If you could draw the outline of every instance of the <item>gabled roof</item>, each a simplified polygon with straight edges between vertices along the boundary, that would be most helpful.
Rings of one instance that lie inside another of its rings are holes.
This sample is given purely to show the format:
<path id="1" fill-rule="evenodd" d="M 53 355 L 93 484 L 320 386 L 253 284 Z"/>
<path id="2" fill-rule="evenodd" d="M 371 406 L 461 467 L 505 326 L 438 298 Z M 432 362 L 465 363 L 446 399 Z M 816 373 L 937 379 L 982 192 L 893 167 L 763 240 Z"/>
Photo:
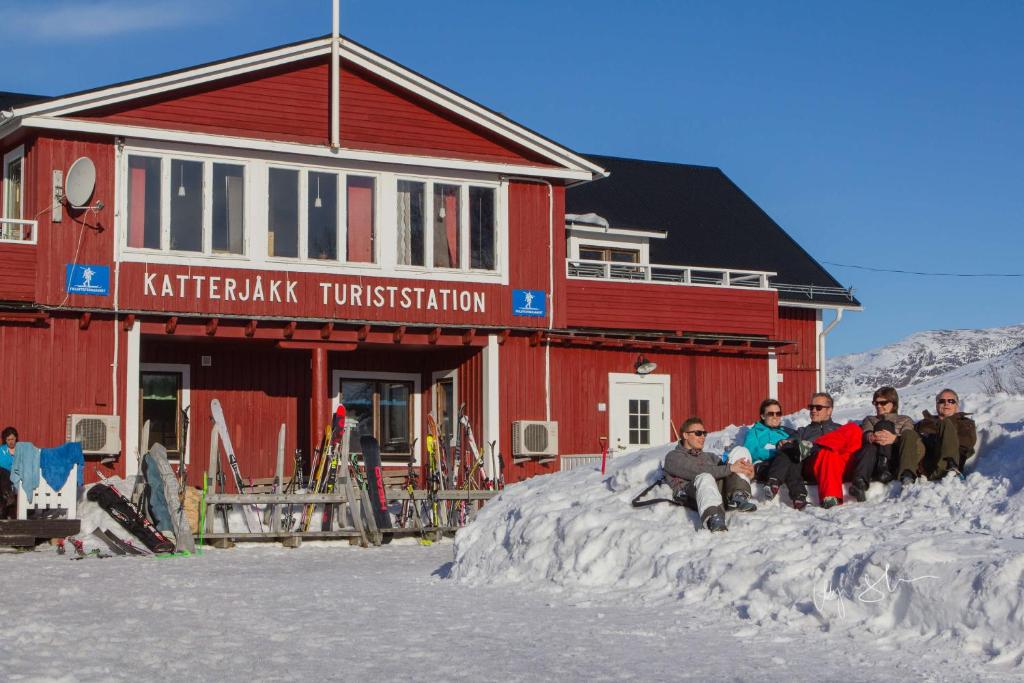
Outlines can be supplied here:
<path id="1" fill-rule="evenodd" d="M 12 99 L 11 103 L 0 107 L 6 117 L 15 120 L 5 125 L 0 117 L 0 136 L 10 131 L 9 127 L 21 122 L 57 129 L 56 119 L 72 117 L 75 113 L 185 88 L 250 72 L 330 54 L 331 36 L 324 36 L 151 76 L 49 98 L 37 98 L 31 101 Z M 397 86 L 424 98 L 443 109 L 537 154 L 558 166 L 573 171 L 580 180 L 604 175 L 604 170 L 581 155 L 444 86 L 342 35 L 339 52 L 342 58 Z"/>
<path id="2" fill-rule="evenodd" d="M 655 225 L 668 231 L 667 239 L 650 240 L 650 259 L 652 263 L 728 268 L 776 272 L 771 283 L 826 288 L 822 291 L 779 288 L 780 300 L 800 304 L 860 307 L 859 301 L 833 289 L 843 287 L 769 216 L 718 168 L 587 154 L 588 158 L 611 172 L 609 177 L 570 187 L 566 193 L 566 213 L 597 213 L 617 228 L 642 228 Z"/>

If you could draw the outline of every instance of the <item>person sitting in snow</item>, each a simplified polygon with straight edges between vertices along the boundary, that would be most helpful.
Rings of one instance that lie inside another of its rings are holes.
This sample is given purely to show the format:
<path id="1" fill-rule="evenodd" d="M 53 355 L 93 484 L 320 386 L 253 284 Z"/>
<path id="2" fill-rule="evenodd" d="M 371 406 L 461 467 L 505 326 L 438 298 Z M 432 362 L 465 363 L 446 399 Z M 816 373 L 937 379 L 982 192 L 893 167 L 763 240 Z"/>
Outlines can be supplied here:
<path id="1" fill-rule="evenodd" d="M 914 423 L 912 418 L 898 413 L 899 405 L 899 397 L 895 387 L 883 386 L 875 391 L 872 398 L 875 414 L 865 417 L 861 424 L 863 435 L 863 444 L 854 456 L 854 469 L 849 492 L 860 502 L 865 502 L 867 490 L 872 480 L 877 480 L 885 484 L 893 479 L 897 453 L 906 433 L 913 431 Z"/>
<path id="2" fill-rule="evenodd" d="M 949 472 L 962 473 L 967 460 L 974 455 L 977 438 L 975 422 L 959 409 L 959 395 L 949 388 L 941 390 L 936 397 L 936 415 L 924 410 L 924 418 L 916 424 L 914 430 L 908 431 L 899 448 L 899 462 L 900 480 L 905 486 L 914 483 L 919 475 L 925 475 L 931 480 L 939 480 Z"/>
<path id="3" fill-rule="evenodd" d="M 832 420 L 834 400 L 829 393 L 820 392 L 813 394 L 808 406 L 812 422 L 798 429 L 794 438 L 777 444 L 777 448 L 786 453 L 788 458 L 775 458 L 769 471 L 769 495 L 773 497 L 783 482 L 787 485 L 795 509 L 802 510 L 807 505 L 807 493 L 805 479 L 816 481 L 819 487 L 819 497 L 823 508 L 830 508 L 843 503 L 843 480 L 850 457 L 860 446 L 863 437 L 860 427 L 854 423 L 840 425 Z"/>
<path id="4" fill-rule="evenodd" d="M 763 483 L 768 480 L 770 464 L 777 453 L 776 444 L 783 440 L 791 438 L 796 432 L 781 425 L 783 411 L 778 399 L 768 398 L 761 402 L 759 409 L 760 420 L 752 425 L 747 432 L 743 444 L 730 452 L 737 455 L 735 459 L 747 459 L 752 461 L 756 480 Z"/>
<path id="5" fill-rule="evenodd" d="M 756 505 L 750 501 L 750 481 L 754 474 L 754 468 L 748 456 L 744 459 L 730 459 L 724 463 L 721 455 L 703 451 L 707 433 L 701 418 L 691 417 L 681 425 L 681 438 L 675 449 L 667 454 L 663 468 L 666 480 L 673 490 L 675 500 L 687 507 L 698 511 L 702 524 L 712 532 L 727 531 L 723 506 L 723 493 L 729 509 L 744 512 L 756 511 Z"/>

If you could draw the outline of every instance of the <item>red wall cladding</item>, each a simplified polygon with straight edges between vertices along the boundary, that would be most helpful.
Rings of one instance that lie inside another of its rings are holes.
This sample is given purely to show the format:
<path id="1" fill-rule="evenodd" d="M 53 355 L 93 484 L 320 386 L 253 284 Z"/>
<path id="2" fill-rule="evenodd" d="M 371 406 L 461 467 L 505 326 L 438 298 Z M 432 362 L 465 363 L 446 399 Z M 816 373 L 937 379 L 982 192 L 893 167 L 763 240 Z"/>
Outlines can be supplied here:
<path id="1" fill-rule="evenodd" d="M 569 278 L 567 282 L 567 323 L 574 327 L 640 330 L 655 330 L 773 336 L 777 326 L 777 293 L 770 291 L 749 291 L 733 289 L 646 284 L 619 281 L 603 282 Z"/>
<path id="2" fill-rule="evenodd" d="M 71 413 L 123 415 L 124 395 L 123 369 L 126 358 L 122 335 L 118 356 L 119 374 L 116 405 L 112 380 L 115 330 L 121 331 L 110 319 L 92 319 L 87 329 L 81 329 L 78 318 L 54 317 L 45 324 L 0 324 L 0 413 L 0 423 L 17 427 L 21 439 L 43 447 L 53 447 L 66 442 L 66 416 Z M 86 461 L 86 481 L 96 480 L 97 460 Z M 117 465 L 117 472 L 123 473 L 122 456 Z M 116 470 L 107 468 L 106 473 L 113 474 Z"/>
<path id="3" fill-rule="evenodd" d="M 0 285 L 0 301 L 33 301 L 35 296 L 36 276 L 37 247 L 33 245 L 22 244 L 0 243 L 0 261 L 3 265 L 2 287 Z"/>
<path id="4" fill-rule="evenodd" d="M 299 62 L 130 102 L 74 115 L 109 122 L 318 145 L 329 143 L 329 59 L 325 57 Z M 342 68 L 340 91 L 340 119 L 341 145 L 347 148 L 430 156 L 536 164 L 544 164 L 534 153 L 520 148 L 471 123 L 461 120 L 426 100 L 403 90 L 347 62 Z"/>
<path id="5" fill-rule="evenodd" d="M 813 309 L 782 307 L 779 313 L 779 338 L 796 343 L 785 348 L 786 353 L 778 356 L 778 370 L 783 376 L 783 381 L 779 385 L 779 398 L 785 412 L 792 412 L 807 404 L 808 398 L 816 390 L 817 382 L 816 341 L 816 319 L 817 311 Z"/>

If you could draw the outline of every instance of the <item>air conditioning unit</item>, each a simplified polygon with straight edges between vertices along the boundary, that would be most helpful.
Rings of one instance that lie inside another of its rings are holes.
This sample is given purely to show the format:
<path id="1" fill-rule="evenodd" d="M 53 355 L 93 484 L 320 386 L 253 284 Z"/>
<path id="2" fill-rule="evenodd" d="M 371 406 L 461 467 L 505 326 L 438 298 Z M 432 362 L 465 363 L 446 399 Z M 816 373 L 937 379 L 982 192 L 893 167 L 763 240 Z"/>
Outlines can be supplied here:
<path id="1" fill-rule="evenodd" d="M 68 414 L 66 425 L 66 440 L 81 442 L 84 455 L 114 455 L 121 452 L 120 432 L 120 416 L 112 415 Z"/>
<path id="2" fill-rule="evenodd" d="M 513 421 L 512 442 L 513 457 L 555 457 L 558 453 L 558 423 L 553 421 Z"/>

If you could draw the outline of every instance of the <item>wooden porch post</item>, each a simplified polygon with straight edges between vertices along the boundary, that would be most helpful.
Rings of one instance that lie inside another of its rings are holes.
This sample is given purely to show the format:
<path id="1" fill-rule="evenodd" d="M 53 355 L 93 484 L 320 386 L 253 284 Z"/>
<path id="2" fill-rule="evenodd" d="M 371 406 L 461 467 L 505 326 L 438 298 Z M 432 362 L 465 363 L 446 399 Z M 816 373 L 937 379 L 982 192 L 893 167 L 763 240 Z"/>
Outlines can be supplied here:
<path id="1" fill-rule="evenodd" d="M 328 353 L 325 347 L 316 347 L 311 350 L 311 369 L 312 375 L 311 390 L 311 442 L 308 456 L 312 459 L 312 454 L 322 438 L 323 430 L 330 417 L 329 412 L 330 407 L 328 381 Z"/>

